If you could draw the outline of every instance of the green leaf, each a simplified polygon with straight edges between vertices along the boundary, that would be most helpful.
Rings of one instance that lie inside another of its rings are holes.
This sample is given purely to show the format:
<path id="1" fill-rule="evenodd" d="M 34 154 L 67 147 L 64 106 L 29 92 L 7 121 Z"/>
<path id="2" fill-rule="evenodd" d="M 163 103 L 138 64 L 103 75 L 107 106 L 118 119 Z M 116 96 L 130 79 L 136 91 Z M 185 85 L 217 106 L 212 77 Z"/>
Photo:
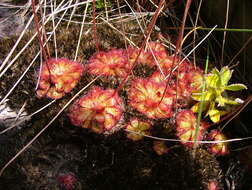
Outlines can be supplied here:
<path id="1" fill-rule="evenodd" d="M 206 79 L 206 83 L 207 87 L 216 88 L 217 88 L 218 84 L 217 86 L 219 79 L 218 75 L 214 74 L 210 74 L 208 75 L 207 75 Z"/>
<path id="2" fill-rule="evenodd" d="M 237 91 L 247 89 L 247 87 L 243 84 L 232 84 L 225 87 L 226 90 L 234 91 Z"/>
<path id="3" fill-rule="evenodd" d="M 210 102 L 209 106 L 209 110 L 215 110 L 215 102 L 211 101 L 213 102 Z M 207 114 L 206 113 L 206 115 L 207 115 Z"/>
<path id="4" fill-rule="evenodd" d="M 191 109 L 191 110 L 195 113 L 199 112 L 200 102 L 198 102 L 192 106 Z M 207 102 L 203 102 L 203 106 L 202 111 L 204 112 L 207 108 L 209 103 Z"/>
<path id="5" fill-rule="evenodd" d="M 221 107 L 225 106 L 226 100 L 221 94 L 221 92 L 217 91 L 216 93 L 216 97 L 215 101 L 219 104 L 216 106 L 221 106 Z"/>
<path id="6" fill-rule="evenodd" d="M 200 106 L 199 102 L 195 104 L 191 107 L 191 110 L 195 113 L 197 113 L 199 110 L 199 104 Z"/>
<path id="7" fill-rule="evenodd" d="M 215 68 L 210 72 L 215 75 L 219 75 L 219 70 L 216 68 Z"/>
<path id="8" fill-rule="evenodd" d="M 203 94 L 199 92 L 194 92 L 194 94 L 193 92 L 191 96 L 194 100 L 199 101 L 200 101 L 205 98 L 201 96 L 203 96 Z"/>
<path id="9" fill-rule="evenodd" d="M 221 85 L 224 86 L 226 86 L 228 83 L 232 75 L 232 72 L 234 71 L 232 71 L 226 66 L 222 68 L 220 72 L 221 81 Z"/>
<path id="10" fill-rule="evenodd" d="M 209 114 L 210 119 L 215 123 L 219 121 L 220 121 L 220 117 L 221 115 L 219 110 L 215 109 L 211 110 L 209 110 L 207 114 L 208 116 Z"/>
<path id="11" fill-rule="evenodd" d="M 211 90 L 208 91 L 203 93 L 195 92 L 197 93 L 192 93 L 191 97 L 195 100 L 198 101 L 211 101 L 211 100 L 213 96 L 213 91 Z"/>
<path id="12" fill-rule="evenodd" d="M 240 104 L 236 101 L 230 99 L 224 98 L 223 97 L 223 102 L 224 100 L 225 104 L 235 105 L 239 105 Z"/>
<path id="13" fill-rule="evenodd" d="M 229 111 L 225 111 L 221 110 L 223 111 L 218 111 L 220 112 L 220 116 L 226 115 L 228 112 Z"/>

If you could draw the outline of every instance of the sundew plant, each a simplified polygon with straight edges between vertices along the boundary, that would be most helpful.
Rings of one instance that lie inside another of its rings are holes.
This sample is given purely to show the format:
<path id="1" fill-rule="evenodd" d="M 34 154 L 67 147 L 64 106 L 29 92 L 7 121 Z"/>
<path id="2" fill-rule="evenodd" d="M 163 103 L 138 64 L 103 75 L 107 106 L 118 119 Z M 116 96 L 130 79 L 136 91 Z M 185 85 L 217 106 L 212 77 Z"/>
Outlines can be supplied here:
<path id="1" fill-rule="evenodd" d="M 90 139 L 96 138 L 90 146 L 104 147 L 102 142 L 112 138 L 118 138 L 108 145 L 115 148 L 116 143 L 125 145 L 130 143 L 140 147 L 141 143 L 148 146 L 152 152 L 143 152 L 147 155 L 158 155 L 159 159 L 165 157 L 186 159 L 180 162 L 186 163 L 187 154 L 193 165 L 195 160 L 200 159 L 199 166 L 192 165 L 193 169 L 200 168 L 197 172 L 203 182 L 197 187 L 212 190 L 222 187 L 219 164 L 216 157 L 228 155 L 230 151 L 228 143 L 228 138 L 217 125 L 242 105 L 246 97 L 240 97 L 241 91 L 248 89 L 243 83 L 231 83 L 232 77 L 235 73 L 228 64 L 218 65 L 210 64 L 211 70 L 207 71 L 205 56 L 200 58 L 204 61 L 199 61 L 195 50 L 203 45 L 218 27 L 210 28 L 199 41 L 195 40 L 190 45 L 189 36 L 197 37 L 198 12 L 196 15 L 192 30 L 187 30 L 189 9 L 192 5 L 190 0 L 186 1 L 182 4 L 175 1 L 152 1 L 145 4 L 141 1 L 137 3 L 125 1 L 83 1 L 31 0 L 21 7 L 16 14 L 22 16 L 23 20 L 22 32 L 0 39 L 0 109 L 10 112 L 8 116 L 4 111 L 0 111 L 0 118 L 7 120 L 1 130 L 0 135 L 6 135 L 13 131 L 18 134 L 21 139 L 14 148 L 11 157 L 4 151 L 0 175 L 8 178 L 11 172 L 12 165 L 17 164 L 19 169 L 35 172 L 27 177 L 27 184 L 36 185 L 35 180 L 45 180 L 48 184 L 44 183 L 40 186 L 51 188 L 81 189 L 84 183 L 91 178 L 75 177 L 83 174 L 80 168 L 86 164 L 83 160 L 88 160 L 88 156 L 84 157 L 84 152 L 74 153 L 74 149 L 65 147 L 61 150 L 61 145 L 55 146 L 47 151 L 60 149 L 63 156 L 57 156 L 53 157 L 62 161 L 52 172 L 45 171 L 52 169 L 48 165 L 56 162 L 45 156 L 41 156 L 35 161 L 46 160 L 47 166 L 40 168 L 30 163 L 30 155 L 40 151 L 50 138 L 57 140 L 59 136 L 86 143 Z M 168 14 L 176 6 L 181 6 L 183 13 L 176 35 L 163 32 L 162 20 L 170 18 Z M 61 167 L 66 165 L 70 168 L 71 164 L 65 164 L 64 159 L 73 161 L 77 166 L 70 171 Z M 101 155 L 95 155 L 96 160 L 105 155 L 106 151 Z M 107 166 L 97 172 L 106 171 Z M 93 163 L 93 167 L 97 167 L 98 163 Z M 144 175 L 148 176 L 148 168 Z M 15 163 L 20 159 L 22 163 Z M 184 150 L 184 156 L 180 155 Z M 115 159 L 120 158 L 117 154 Z M 90 174 L 96 175 L 89 170 Z M 48 132 L 52 128 L 53 132 Z"/>

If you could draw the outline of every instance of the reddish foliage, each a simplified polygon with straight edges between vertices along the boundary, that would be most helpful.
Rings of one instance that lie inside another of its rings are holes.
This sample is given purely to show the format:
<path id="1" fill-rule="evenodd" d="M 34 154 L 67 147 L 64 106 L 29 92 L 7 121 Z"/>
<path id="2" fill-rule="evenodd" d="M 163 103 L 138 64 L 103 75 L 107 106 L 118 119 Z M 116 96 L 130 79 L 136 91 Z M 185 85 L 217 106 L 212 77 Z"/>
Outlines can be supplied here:
<path id="1" fill-rule="evenodd" d="M 97 75 L 112 76 L 116 76 L 122 78 L 126 77 L 127 73 L 130 69 L 130 65 L 127 59 L 127 57 L 124 50 L 120 49 L 114 49 L 107 52 L 101 51 L 93 55 L 89 60 L 87 66 L 87 71 L 91 74 Z"/>
<path id="2" fill-rule="evenodd" d="M 183 142 L 184 141 L 194 141 L 196 129 L 196 117 L 192 111 L 190 110 L 184 110 L 177 114 L 176 118 L 176 122 L 177 128 L 176 127 L 177 132 L 177 136 L 178 136 L 181 141 L 182 139 L 182 143 L 190 147 L 193 145 L 193 142 Z M 199 141 L 201 141 L 206 130 L 208 128 L 208 124 L 204 122 L 201 122 L 198 131 L 198 135 L 196 139 Z"/>
<path id="3" fill-rule="evenodd" d="M 65 189 L 67 190 L 71 190 L 73 189 L 75 184 L 77 180 L 74 174 L 70 173 L 66 174 L 63 174 L 58 176 L 57 179 L 57 180 L 60 185 L 61 186 Z"/>
<path id="4" fill-rule="evenodd" d="M 213 180 L 211 181 L 209 181 L 208 186 L 208 190 L 219 190 L 218 183 L 217 181 Z"/>
<path id="5" fill-rule="evenodd" d="M 160 154 L 160 156 L 165 154 L 169 152 L 169 148 L 166 146 L 165 141 L 154 141 L 153 144 L 153 149 L 159 156 Z"/>
<path id="6" fill-rule="evenodd" d="M 37 94 L 38 97 L 42 97 L 46 96 L 53 99 L 57 99 L 62 98 L 65 94 L 70 92 L 76 85 L 80 78 L 82 74 L 84 69 L 82 65 L 80 63 L 69 60 L 64 58 L 59 58 L 61 59 L 49 59 L 46 63 L 44 62 L 42 67 L 40 79 Z"/>
<path id="7" fill-rule="evenodd" d="M 71 121 L 73 125 L 80 126 L 84 128 L 89 128 L 97 133 L 102 133 L 106 131 L 111 131 L 119 121 L 122 115 L 122 101 L 116 92 L 112 89 L 108 89 L 104 90 L 99 87 L 93 87 L 86 95 L 76 101 L 72 106 L 69 111 L 69 116 Z"/>
<path id="8" fill-rule="evenodd" d="M 196 90 L 202 85 L 203 79 L 203 71 L 197 67 L 195 69 L 191 62 L 185 61 L 184 62 L 180 64 L 176 70 L 172 74 L 175 79 L 175 83 L 174 86 L 177 85 L 177 88 L 180 93 L 180 95 L 186 98 L 190 97 L 192 92 L 195 90 Z"/>
<path id="9" fill-rule="evenodd" d="M 227 143 L 223 142 L 219 142 L 221 143 L 211 144 L 209 146 L 208 151 L 216 155 L 220 155 L 219 156 L 228 154 L 229 152 L 228 148 Z M 208 135 L 208 139 L 210 140 L 217 141 L 221 141 L 226 140 L 226 139 L 225 135 L 218 130 L 212 130 Z"/>
<path id="10" fill-rule="evenodd" d="M 164 84 L 160 84 L 150 80 L 146 79 L 136 79 L 131 82 L 131 87 L 128 93 L 129 99 L 129 104 L 134 108 L 148 117 L 152 119 L 167 118 L 171 118 L 173 114 L 172 105 L 173 107 L 174 97 L 167 91 L 161 103 L 160 100 L 161 100 L 164 90 L 165 92 L 165 86 Z"/>
<path id="11" fill-rule="evenodd" d="M 146 65 L 150 67 L 152 67 L 156 65 L 165 73 L 169 73 L 167 72 L 170 71 L 172 62 L 172 58 L 168 55 L 165 48 L 161 43 L 155 42 L 149 42 L 147 45 L 146 50 L 142 50 L 139 56 L 138 55 L 140 50 L 140 49 L 135 48 L 131 47 L 127 49 L 128 56 L 129 58 L 129 62 L 132 64 L 136 61 L 137 64 L 141 64 Z M 136 60 L 137 57 L 137 61 Z"/>

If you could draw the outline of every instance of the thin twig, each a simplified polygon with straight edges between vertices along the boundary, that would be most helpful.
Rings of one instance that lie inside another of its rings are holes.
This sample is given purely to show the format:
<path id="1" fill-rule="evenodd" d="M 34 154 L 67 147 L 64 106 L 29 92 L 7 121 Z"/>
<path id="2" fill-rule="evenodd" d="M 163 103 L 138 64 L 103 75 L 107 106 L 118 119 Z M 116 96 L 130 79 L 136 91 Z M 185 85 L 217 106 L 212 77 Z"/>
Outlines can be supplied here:
<path id="1" fill-rule="evenodd" d="M 177 54 L 180 59 L 181 52 L 182 42 L 181 44 L 183 37 L 184 33 L 184 29 L 186 20 L 191 3 L 191 0 L 187 0 L 186 3 L 186 4 L 183 17 L 182 24 L 179 32 L 178 39 L 176 43 L 175 55 L 173 56 L 172 65 L 171 63 L 171 68 L 173 68 L 175 63 L 175 60 L 177 56 Z M 159 104 L 161 104 L 166 93 L 168 88 L 168 83 L 166 83 L 166 86 L 164 90 L 161 98 Z M 167 79 L 169 80 L 172 75 L 171 76 L 172 72 L 172 69 L 169 74 L 165 77 L 165 81 Z M 176 93 L 177 95 L 177 91 L 176 89 Z M 176 105 L 176 109 L 177 111 L 177 107 Z"/>
<path id="2" fill-rule="evenodd" d="M 100 48 L 99 49 L 99 44 L 97 35 L 96 20 L 96 0 L 93 0 L 93 10 L 92 14 L 93 18 L 93 36 L 96 48 L 96 51 L 99 52 Z"/>
<path id="3" fill-rule="evenodd" d="M 244 43 L 242 47 L 238 52 L 231 60 L 228 65 L 229 67 L 239 55 L 240 53 L 241 55 L 241 53 L 247 46 L 252 40 L 252 36 L 250 36 L 250 38 Z"/>
<path id="4" fill-rule="evenodd" d="M 128 79 L 128 78 L 136 64 L 139 57 L 144 48 L 149 40 L 151 33 L 156 23 L 157 19 L 160 14 L 160 13 L 163 8 L 163 7 L 165 0 L 161 0 L 159 3 L 158 9 L 156 9 L 155 13 L 152 18 L 151 21 L 148 26 L 145 32 L 146 34 L 143 42 L 141 46 L 141 48 L 140 48 L 135 60 L 134 61 L 128 73 L 127 74 L 127 75 L 123 80 L 117 89 L 116 92 L 119 92 L 122 88 Z"/>
<path id="5" fill-rule="evenodd" d="M 198 27 L 197 27 L 199 16 L 202 4 L 202 0 L 200 0 L 199 5 L 197 9 L 197 12 L 195 21 L 194 28 L 200 28 Z M 196 34 L 196 30 L 194 30 L 193 41 L 193 48 L 195 48 Z M 193 61 L 195 68 L 196 66 L 196 55 L 194 51 L 193 56 Z"/>
<path id="6" fill-rule="evenodd" d="M 217 26 L 216 24 L 215 28 L 214 26 L 211 31 L 195 46 L 196 47 L 192 49 L 187 55 L 188 56 L 186 56 L 173 68 L 172 72 L 173 72 L 177 69 L 180 64 L 190 56 L 192 52 L 196 50 L 208 37 L 215 29 Z M 169 76 L 168 74 L 164 80 L 166 80 Z"/>
<path id="7" fill-rule="evenodd" d="M 35 56 L 31 63 L 30 64 L 26 69 L 24 72 L 20 77 L 15 83 L 13 86 L 0 102 L 0 105 L 4 102 L 16 87 L 28 71 L 35 61 L 40 54 L 40 50 Z M 15 58 L 19 57 L 19 56 L 28 46 L 34 38 L 35 38 L 36 34 L 34 34 L 27 44 L 23 47 L 20 51 L 12 61 L 13 63 L 15 60 Z M 51 33 L 45 44 L 42 45 L 45 46 L 46 44 L 50 39 L 52 35 Z M 55 29 L 57 28 L 61 21 L 61 19 L 60 19 L 57 24 L 56 23 Z M 61 18 L 62 18 L 63 18 L 65 13 L 67 12 L 65 11 Z"/>
<path id="8" fill-rule="evenodd" d="M 30 25 L 33 19 L 33 15 L 32 15 L 26 25 L 19 37 L 16 42 L 12 49 L 11 49 L 9 53 L 3 62 L 0 67 L 0 77 L 1 78 L 5 72 L 10 66 L 11 64 L 9 63 L 7 67 L 4 69 L 6 70 L 4 70 L 3 69 L 7 63 L 15 50 L 18 45 L 22 39 L 26 31 Z M 38 9 L 38 7 L 36 10 L 37 13 Z M 1 72 L 2 70 L 4 71 L 2 72 Z M 43 3 L 43 0 L 42 1 Z"/>
<path id="9" fill-rule="evenodd" d="M 89 4 L 90 3 L 87 3 L 85 9 L 83 17 L 83 19 L 80 32 L 79 35 L 78 43 L 76 49 L 75 57 L 74 60 L 76 61 L 78 54 L 79 47 L 80 45 L 81 39 L 83 32 L 84 25 L 87 12 L 87 11 Z"/>
<path id="10" fill-rule="evenodd" d="M 2 131 L 0 131 L 0 134 L 3 134 L 15 127 L 18 126 L 25 121 L 26 121 L 30 120 L 33 116 L 42 111 L 54 103 L 56 100 L 54 100 L 50 102 L 44 106 L 33 113 L 29 115 L 25 116 L 24 117 L 22 120 L 14 123 L 9 127 Z"/>
<path id="11" fill-rule="evenodd" d="M 123 129 L 127 132 L 133 133 L 139 135 L 153 139 L 162 141 L 177 142 L 190 143 L 194 143 L 195 141 L 193 140 L 183 140 L 167 138 L 163 138 L 154 136 L 146 135 L 140 132 L 133 131 L 125 129 Z M 242 138 L 236 138 L 224 140 L 210 141 L 198 141 L 198 140 L 196 141 L 197 143 L 206 144 L 214 144 L 221 143 L 236 142 L 240 141 L 251 140 L 252 138 L 252 137 L 246 137 Z"/>
<path id="12" fill-rule="evenodd" d="M 38 17 L 37 17 L 35 5 L 35 0 L 32 0 L 32 6 L 34 18 L 35 25 L 37 32 L 37 34 L 38 38 L 41 51 L 43 55 L 43 57 L 45 60 L 45 62 L 47 62 L 48 56 L 43 46 L 43 41 L 41 37 L 42 37 L 40 32 L 40 28 L 41 28 L 39 25 Z M 40 4 L 37 6 L 40 7 Z"/>
<path id="13" fill-rule="evenodd" d="M 224 31 L 223 36 L 222 48 L 221 61 L 221 66 L 222 66 L 224 62 L 223 63 L 224 59 L 224 53 L 225 47 L 226 35 L 226 31 Z M 228 0 L 227 1 L 226 16 L 225 20 L 225 24 L 224 28 L 226 29 L 228 24 L 229 12 L 229 7 L 230 1 Z"/>
<path id="14" fill-rule="evenodd" d="M 70 25 L 71 21 L 76 9 L 77 5 L 75 6 L 74 6 L 70 16 L 69 20 L 67 24 L 67 27 L 66 28 L 68 29 Z M 69 4 L 71 5 L 73 0 L 70 0 Z M 79 3 L 79 0 L 77 0 L 76 3 Z"/>
<path id="15" fill-rule="evenodd" d="M 0 74 L 0 78 L 4 75 L 7 70 L 11 67 L 18 58 L 31 43 L 37 35 L 37 31 L 25 45 L 17 54 L 9 63 L 3 70 Z M 11 50 L 8 55 L 3 62 L 0 68 L 0 72 L 1 71 L 1 67 L 3 68 L 5 64 L 3 63 L 7 63 L 21 40 L 26 30 L 30 24 L 33 19 L 33 15 L 32 15 L 25 28 L 21 34 L 17 41 Z M 46 24 L 51 18 L 52 14 L 50 14 L 46 20 L 44 24 Z M 62 1 L 60 5 L 59 5 L 55 11 L 59 8 L 64 1 Z M 36 10 L 37 11 L 38 7 Z M 65 8 L 64 10 L 66 10 Z"/>
<path id="16" fill-rule="evenodd" d="M 57 49 L 57 40 L 56 36 L 55 27 L 54 15 L 52 15 L 52 19 L 53 29 L 54 42 L 55 56 L 56 60 L 58 58 Z M 55 7 L 53 5 L 51 0 L 51 12 L 54 12 Z"/>

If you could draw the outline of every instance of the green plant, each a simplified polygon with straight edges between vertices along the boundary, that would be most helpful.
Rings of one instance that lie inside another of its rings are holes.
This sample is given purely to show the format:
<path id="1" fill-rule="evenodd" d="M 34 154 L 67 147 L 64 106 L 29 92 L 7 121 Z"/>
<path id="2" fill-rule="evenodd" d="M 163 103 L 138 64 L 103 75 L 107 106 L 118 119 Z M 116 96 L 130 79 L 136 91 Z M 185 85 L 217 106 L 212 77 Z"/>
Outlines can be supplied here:
<path id="1" fill-rule="evenodd" d="M 202 83 L 201 87 L 194 91 L 193 92 L 191 96 L 194 100 L 199 101 L 199 102 L 195 104 L 191 109 L 195 112 L 199 112 L 199 110 L 200 102 L 203 101 L 203 110 L 201 110 L 206 112 L 205 116 L 209 116 L 211 120 L 215 123 L 219 121 L 221 116 L 224 115 L 229 112 L 229 106 L 227 105 L 239 105 L 241 101 L 237 99 L 234 100 L 229 97 L 226 91 L 239 91 L 247 88 L 245 85 L 241 84 L 232 84 L 228 85 L 228 83 L 232 76 L 232 70 L 231 70 L 226 66 L 220 69 L 220 71 L 216 68 L 213 69 L 211 73 L 207 74 L 202 82 Z M 205 90 L 203 90 L 203 83 L 205 83 Z"/>
<path id="2" fill-rule="evenodd" d="M 112 3 L 110 1 L 106 1 L 106 2 L 103 0 L 97 0 L 95 1 L 96 9 L 101 10 L 103 9 L 104 11 L 105 7 L 109 8 L 112 7 Z M 92 4 L 88 9 L 89 12 L 92 11 Z"/>

